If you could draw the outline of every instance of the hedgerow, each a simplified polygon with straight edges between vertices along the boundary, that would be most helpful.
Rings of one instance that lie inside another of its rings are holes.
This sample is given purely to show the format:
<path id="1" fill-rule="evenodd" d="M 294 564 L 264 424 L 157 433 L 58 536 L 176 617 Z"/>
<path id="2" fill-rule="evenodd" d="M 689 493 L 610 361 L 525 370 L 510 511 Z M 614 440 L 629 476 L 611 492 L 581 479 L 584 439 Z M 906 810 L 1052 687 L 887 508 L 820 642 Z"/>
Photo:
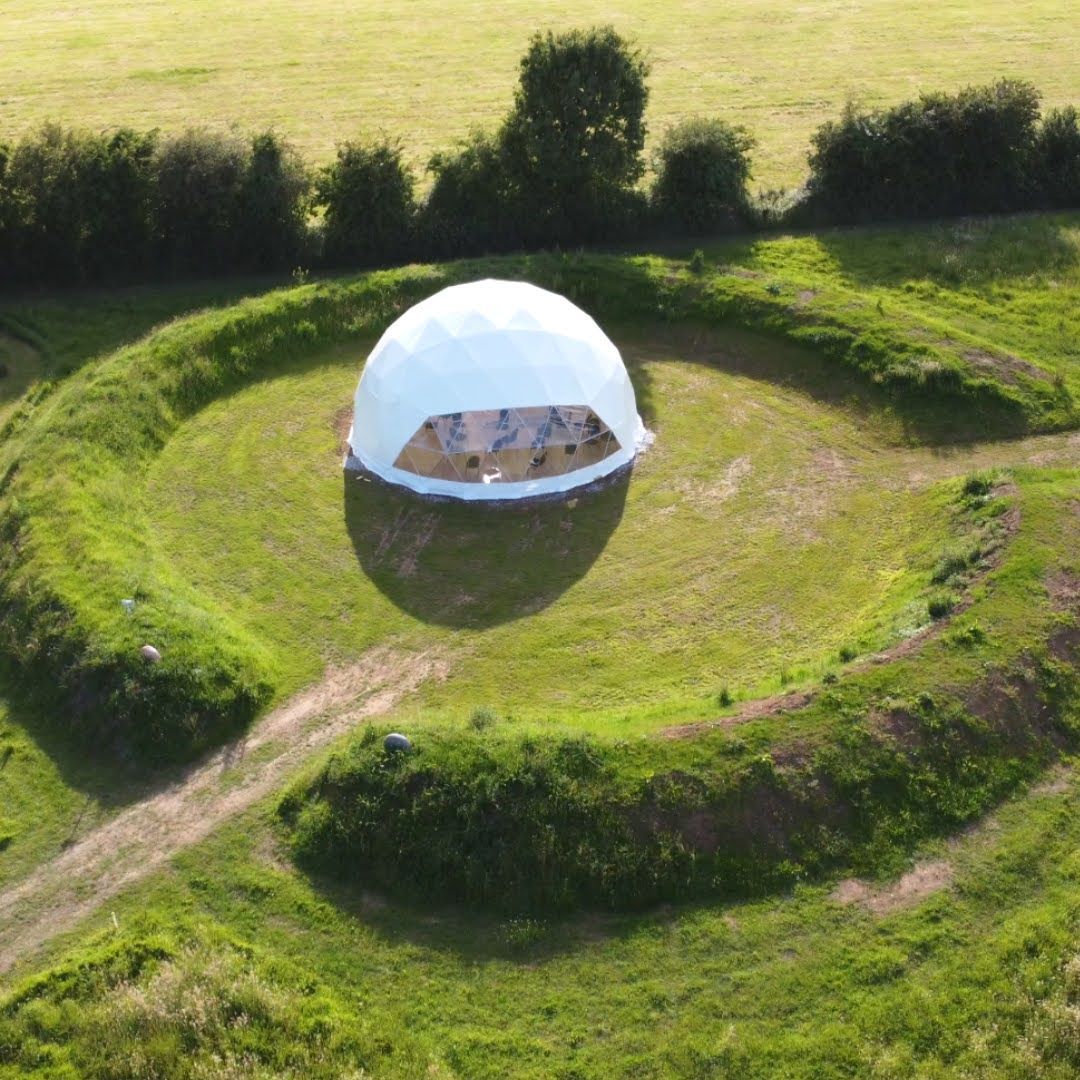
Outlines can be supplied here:
<path id="1" fill-rule="evenodd" d="M 1003 80 L 985 87 L 970 87 L 954 95 L 932 94 L 877 112 L 861 112 L 850 105 L 839 121 L 826 123 L 812 137 L 809 187 L 813 198 L 825 207 L 832 220 L 871 220 L 926 217 L 1008 210 L 1036 204 L 1040 195 L 1034 160 L 1040 97 L 1031 83 Z"/>
<path id="2" fill-rule="evenodd" d="M 652 181 L 643 188 L 648 64 L 636 46 L 609 27 L 534 35 L 521 62 L 515 100 L 502 123 L 429 160 L 432 183 L 425 199 L 416 199 L 417 179 L 393 137 L 345 139 L 331 164 L 317 170 L 305 164 L 285 140 L 269 131 L 249 138 L 195 129 L 165 138 L 154 132 L 93 133 L 47 125 L 0 153 L 0 281 L 22 285 L 296 268 L 389 266 L 408 260 L 569 246 L 726 229 L 951 215 L 1080 205 L 1080 132 L 1074 107 L 1050 110 L 1040 119 L 1038 91 L 1016 79 L 921 97 L 880 111 L 847 110 L 813 134 L 806 190 L 750 196 L 752 135 L 715 117 L 690 119 L 669 131 L 658 145 Z"/>

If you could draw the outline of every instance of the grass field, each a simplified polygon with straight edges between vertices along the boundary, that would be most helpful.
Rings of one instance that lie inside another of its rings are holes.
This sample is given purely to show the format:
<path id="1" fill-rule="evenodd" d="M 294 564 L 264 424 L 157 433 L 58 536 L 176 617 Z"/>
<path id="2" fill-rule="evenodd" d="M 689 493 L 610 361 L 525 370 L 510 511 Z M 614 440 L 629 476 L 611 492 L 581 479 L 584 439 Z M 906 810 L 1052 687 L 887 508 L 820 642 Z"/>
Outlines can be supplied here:
<path id="1" fill-rule="evenodd" d="M 532 31 L 611 22 L 622 32 L 636 36 L 654 61 L 649 119 L 654 133 L 689 114 L 716 113 L 749 127 L 760 140 L 755 182 L 765 187 L 799 184 L 804 175 L 808 135 L 823 120 L 836 115 L 849 97 L 868 105 L 894 103 L 922 90 L 947 89 L 1006 76 L 1032 79 L 1053 105 L 1075 100 L 1080 82 L 1080 3 L 1076 0 L 987 0 L 976 5 L 955 0 L 914 10 L 900 0 L 868 0 L 821 4 L 740 0 L 719 6 L 695 0 L 674 4 L 640 0 L 616 7 L 593 0 L 456 4 L 452 12 L 429 0 L 391 6 L 312 0 L 273 0 L 255 5 L 219 0 L 186 0 L 185 4 L 107 0 L 57 7 L 30 0 L 10 0 L 0 23 L 2 137 L 47 119 L 100 127 L 124 124 L 175 129 L 191 124 L 275 126 L 314 158 L 324 159 L 338 140 L 383 131 L 400 139 L 417 165 L 475 124 L 493 124 L 508 108 L 522 51 Z"/>
<path id="2" fill-rule="evenodd" d="M 150 477 L 151 525 L 163 558 L 223 601 L 260 637 L 277 643 L 294 686 L 380 642 L 410 650 L 438 644 L 463 657 L 446 684 L 428 690 L 421 705 L 464 717 L 483 703 L 539 724 L 599 725 L 626 733 L 706 707 L 724 685 L 739 698 L 824 673 L 844 645 L 863 655 L 922 625 L 929 568 L 949 542 L 950 518 L 938 500 L 911 490 L 905 455 L 885 466 L 871 439 L 839 413 L 797 391 L 772 388 L 752 375 L 760 356 L 776 361 L 776 346 L 756 339 L 713 341 L 657 331 L 651 338 L 634 331 L 619 340 L 655 405 L 656 443 L 635 472 L 634 481 L 577 506 L 498 514 L 408 504 L 367 484 L 342 485 L 339 413 L 355 385 L 359 351 L 353 346 L 218 401 L 169 443 Z M 813 356 L 795 351 L 783 361 L 808 375 Z M 894 491 L 881 499 L 881 476 L 887 469 Z M 858 532 L 847 527 L 853 517 L 867 522 Z"/>
<path id="3" fill-rule="evenodd" d="M 379 643 L 410 651 L 439 646 L 459 657 L 445 683 L 423 689 L 416 708 L 461 721 L 481 704 L 546 731 L 558 726 L 625 736 L 710 711 L 722 689 L 739 701 L 803 684 L 837 668 L 841 651 L 865 657 L 926 626 L 930 575 L 943 552 L 961 543 L 945 494 L 934 492 L 934 480 L 1055 452 L 1040 440 L 1027 449 L 1009 444 L 940 456 L 891 446 L 867 423 L 811 394 L 858 398 L 858 384 L 838 379 L 810 353 L 751 336 L 657 329 L 614 334 L 654 406 L 649 421 L 658 438 L 635 471 L 633 482 L 577 506 L 495 514 L 409 503 L 369 485 L 348 482 L 342 497 L 340 413 L 354 388 L 360 347 L 312 358 L 213 404 L 174 437 L 154 465 L 149 486 L 151 527 L 161 559 L 218 599 L 262 640 L 273 642 L 291 688 Z M 775 386 L 763 375 L 798 372 L 799 388 Z"/>
<path id="4" fill-rule="evenodd" d="M 0 309 L 39 343 L 32 362 L 59 387 L 23 412 L 0 442 L 0 468 L 18 459 L 15 492 L 48 520 L 67 588 L 107 591 L 100 618 L 114 614 L 112 570 L 130 539 L 161 602 L 207 597 L 240 639 L 264 645 L 278 696 L 358 657 L 433 654 L 447 677 L 391 701 L 378 723 L 469 734 L 472 709 L 491 705 L 499 737 L 587 731 L 646 770 L 657 727 L 731 711 L 721 700 L 817 685 L 835 672 L 840 708 L 768 716 L 664 751 L 687 769 L 711 754 L 731 768 L 771 747 L 802 752 L 833 740 L 853 761 L 873 726 L 857 708 L 886 710 L 922 691 L 963 694 L 1019 652 L 1030 656 L 1057 620 L 1041 585 L 1051 567 L 1076 573 L 1077 432 L 1069 395 L 1080 396 L 1080 220 L 1061 215 L 729 243 L 710 248 L 696 279 L 679 259 L 625 261 L 629 280 L 677 281 L 730 317 L 710 327 L 676 320 L 670 306 L 604 322 L 626 355 L 655 442 L 626 486 L 570 507 L 495 516 L 403 503 L 373 489 L 343 487 L 339 456 L 348 403 L 371 332 L 366 323 L 333 344 L 268 349 L 264 363 L 217 394 L 203 327 L 227 326 L 228 313 L 200 316 L 117 358 L 104 355 L 177 314 L 265 287 L 259 283 L 8 300 Z M 0 999 L 0 1076 L 231 1076 L 524 1077 L 1063 1078 L 1077 1066 L 1076 778 L 1070 763 L 962 834 L 925 841 L 900 882 L 813 880 L 761 901 L 669 906 L 642 915 L 492 916 L 431 901 L 415 907 L 298 871 L 289 861 L 271 796 L 139 882 L 139 874 L 41 955 L 28 955 Z M 153 778 L 73 749 L 61 718 L 32 714 L 10 678 L 0 691 L 0 899 L 92 828 L 150 796 L 178 806 L 184 773 Z M 998 571 L 974 585 L 974 612 L 908 661 L 862 668 L 857 660 L 926 626 L 931 580 L 949 554 L 977 543 L 953 478 L 994 468 L 1014 469 L 1021 523 Z M 913 342 L 970 380 L 984 376 L 1014 411 L 966 423 L 876 362 Z M 131 401 L 137 423 L 168 422 L 167 439 L 136 444 L 143 471 L 110 473 L 105 515 L 94 518 L 92 480 L 55 433 L 86 432 L 78 451 L 94 468 L 109 462 L 94 438 L 132 435 L 108 409 Z M 953 820 L 969 820 L 987 791 L 1010 791 L 1035 769 L 1013 731 L 989 780 L 977 779 L 986 758 L 961 753 Z M 215 813 L 278 748 L 254 726 L 185 806 Z M 193 362 L 206 377 L 207 401 L 181 415 L 151 408 Z M 129 850 L 112 850 L 100 868 L 121 878 L 167 827 L 151 816 Z M 246 327 L 310 301 L 312 287 L 249 304 Z M 566 289 L 591 276 L 618 284 L 610 262 L 565 261 Z M 858 346 L 825 352 L 841 330 Z M 979 737 L 975 725 L 944 750 Z M 0 925 L 0 949 L 19 927 Z M 907 857 L 897 842 L 886 865 Z"/>

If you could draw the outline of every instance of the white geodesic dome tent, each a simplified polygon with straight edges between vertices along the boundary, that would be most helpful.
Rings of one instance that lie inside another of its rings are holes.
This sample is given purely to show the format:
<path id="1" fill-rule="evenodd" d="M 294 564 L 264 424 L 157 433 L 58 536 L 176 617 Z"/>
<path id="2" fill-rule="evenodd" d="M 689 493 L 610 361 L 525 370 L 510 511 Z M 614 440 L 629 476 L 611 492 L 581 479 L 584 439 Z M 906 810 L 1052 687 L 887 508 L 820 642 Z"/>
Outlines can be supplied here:
<path id="1" fill-rule="evenodd" d="M 368 358 L 357 388 L 347 467 L 362 467 L 390 482 L 427 494 L 470 500 L 517 499 L 568 491 L 613 472 L 631 461 L 645 436 L 632 385 L 618 350 L 591 317 L 563 297 L 523 282 L 485 280 L 446 288 L 411 308 L 388 328 Z"/>

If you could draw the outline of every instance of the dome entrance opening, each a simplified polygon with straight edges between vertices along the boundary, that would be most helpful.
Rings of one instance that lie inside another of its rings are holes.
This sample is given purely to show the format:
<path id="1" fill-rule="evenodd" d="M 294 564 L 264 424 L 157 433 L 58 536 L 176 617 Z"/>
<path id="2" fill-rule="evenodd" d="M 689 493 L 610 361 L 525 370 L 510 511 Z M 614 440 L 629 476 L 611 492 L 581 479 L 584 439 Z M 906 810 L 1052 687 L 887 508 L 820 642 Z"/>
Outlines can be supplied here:
<path id="1" fill-rule="evenodd" d="M 422 476 L 466 483 L 505 484 L 555 477 L 598 463 L 621 449 L 619 440 L 589 406 L 577 405 L 470 411 L 430 417 L 403 448 L 393 466 Z"/>

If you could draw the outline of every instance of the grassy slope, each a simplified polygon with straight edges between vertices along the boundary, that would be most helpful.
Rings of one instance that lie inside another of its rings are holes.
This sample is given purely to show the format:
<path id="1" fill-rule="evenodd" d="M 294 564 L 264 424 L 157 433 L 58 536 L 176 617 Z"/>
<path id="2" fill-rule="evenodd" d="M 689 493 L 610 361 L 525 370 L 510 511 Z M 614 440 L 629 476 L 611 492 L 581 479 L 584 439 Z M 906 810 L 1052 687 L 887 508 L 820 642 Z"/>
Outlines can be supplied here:
<path id="1" fill-rule="evenodd" d="M 42 375 L 44 366 L 40 352 L 30 344 L 0 330 L 0 426 L 17 407 L 19 400 Z"/>
<path id="2" fill-rule="evenodd" d="M 1080 946 L 1075 904 L 1080 836 L 1074 776 L 1019 798 L 960 840 L 924 849 L 945 888 L 876 914 L 834 902 L 830 886 L 800 886 L 791 896 L 735 905 L 670 908 L 639 917 L 580 917 L 550 924 L 488 919 L 464 912 L 412 910 L 322 889 L 283 865 L 256 814 L 180 860 L 175 869 L 115 905 L 114 915 L 95 918 L 93 944 L 68 943 L 47 975 L 19 986 L 0 1008 L 0 1076 L 61 1076 L 70 1061 L 90 1075 L 196 1075 L 215 1068 L 208 1054 L 248 1056 L 279 1075 L 339 1076 L 346 1067 L 366 1066 L 378 1077 L 600 1077 L 831 1080 L 854 1076 L 1055 1080 L 1075 1075 L 1075 977 L 1064 970 Z M 151 955 L 139 976 L 131 955 Z M 135 969 L 134 988 L 113 986 Z M 161 975 L 154 953 L 169 958 Z"/>
<path id="3" fill-rule="evenodd" d="M 896 0 L 857 0 L 853 3 L 761 5 L 757 0 L 738 0 L 719 6 L 699 0 L 663 4 L 638 0 L 615 8 L 598 0 L 455 4 L 451 13 L 431 0 L 396 6 L 333 3 L 329 0 L 268 0 L 255 6 L 212 0 L 191 0 L 179 7 L 133 0 L 93 0 L 74 9 L 53 9 L 31 0 L 6 3 L 0 45 L 6 62 L 0 77 L 0 97 L 6 104 L 3 137 L 45 118 L 105 126 L 127 123 L 175 128 L 192 123 L 274 125 L 317 157 L 326 157 L 336 140 L 382 129 L 404 139 L 409 153 L 420 161 L 476 123 L 491 123 L 506 110 L 516 76 L 516 65 L 531 31 L 613 21 L 621 31 L 637 36 L 654 59 L 650 120 L 655 131 L 691 113 L 718 113 L 749 126 L 761 141 L 758 181 L 768 187 L 802 180 L 808 134 L 824 119 L 836 115 L 850 96 L 870 104 L 896 102 L 919 90 L 947 88 L 1007 75 L 1035 80 L 1052 104 L 1074 99 L 1080 79 L 1080 21 L 1075 0 L 1035 0 L 909 5 Z"/>
<path id="4" fill-rule="evenodd" d="M 54 854 L 68 839 L 81 835 L 142 789 L 142 777 L 123 768 L 111 769 L 103 759 L 92 760 L 54 733 L 54 718 L 35 712 L 19 702 L 14 679 L 0 677 L 0 884 L 22 875 L 42 859 Z M 36 349 L 15 338 L 14 352 L 27 365 L 20 370 L 31 386 L 40 378 L 60 378 L 175 316 L 202 308 L 230 303 L 249 292 L 267 288 L 266 281 L 244 280 L 105 292 L 88 291 L 56 296 L 28 296 L 6 299 L 2 306 L 3 321 L 13 323 L 21 335 L 38 343 Z M 19 406 L 18 396 L 4 397 L 7 388 L 0 382 L 0 424 Z"/>
<path id="5" fill-rule="evenodd" d="M 841 311 L 856 322 L 855 310 L 901 328 L 909 341 L 950 346 L 965 354 L 982 352 L 1015 357 L 1061 378 L 1075 396 L 1080 392 L 1080 224 L 1075 214 L 1022 216 L 1009 219 L 968 219 L 915 229 L 900 227 L 875 231 L 871 242 L 858 230 L 828 232 L 805 237 L 748 241 L 745 245 L 722 245 L 712 252 L 716 260 L 763 276 L 799 293 L 810 310 Z"/>

